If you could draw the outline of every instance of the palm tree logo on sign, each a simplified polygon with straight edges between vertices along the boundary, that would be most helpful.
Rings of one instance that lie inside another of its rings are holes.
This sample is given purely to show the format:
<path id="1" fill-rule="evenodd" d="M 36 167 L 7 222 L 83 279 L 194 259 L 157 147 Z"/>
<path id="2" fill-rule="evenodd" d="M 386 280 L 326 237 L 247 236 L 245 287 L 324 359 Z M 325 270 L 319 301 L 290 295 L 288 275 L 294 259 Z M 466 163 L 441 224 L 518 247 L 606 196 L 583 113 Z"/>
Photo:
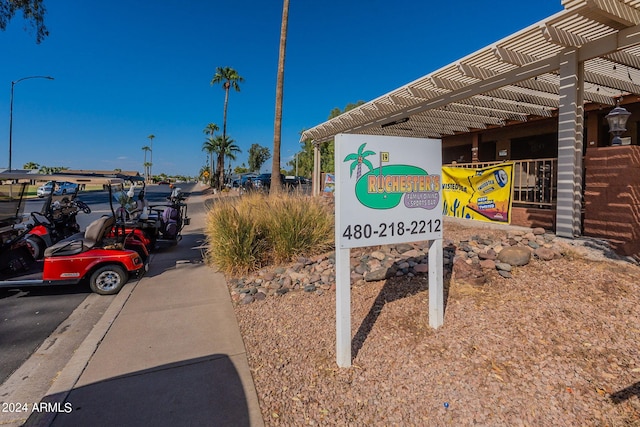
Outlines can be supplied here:
<path id="1" fill-rule="evenodd" d="M 367 143 L 362 143 L 356 153 L 349 153 L 342 162 L 352 162 L 350 166 L 350 177 L 353 178 L 353 171 L 356 170 L 356 182 L 354 186 L 355 195 L 361 204 L 372 209 L 393 209 L 403 201 L 406 208 L 419 208 L 431 210 L 439 205 L 440 174 L 430 174 L 424 169 L 414 165 L 398 164 L 392 164 L 390 152 L 379 152 L 379 159 L 380 163 L 378 168 L 374 168 L 373 164 L 366 157 L 373 156 L 377 152 L 365 149 Z M 363 176 L 362 171 L 363 164 L 369 169 Z M 389 164 L 382 168 L 385 163 Z"/>

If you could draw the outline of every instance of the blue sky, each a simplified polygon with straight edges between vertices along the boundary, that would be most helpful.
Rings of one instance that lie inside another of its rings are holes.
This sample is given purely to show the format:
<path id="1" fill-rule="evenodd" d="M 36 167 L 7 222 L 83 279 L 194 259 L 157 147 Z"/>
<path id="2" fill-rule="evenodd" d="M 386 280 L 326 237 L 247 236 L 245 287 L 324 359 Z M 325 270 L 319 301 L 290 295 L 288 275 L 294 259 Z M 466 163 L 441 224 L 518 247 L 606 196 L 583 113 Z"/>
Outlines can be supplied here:
<path id="1" fill-rule="evenodd" d="M 17 168 L 30 161 L 47 166 L 65 166 L 72 169 L 137 170 L 142 173 L 147 136 L 153 133 L 153 173 L 195 175 L 206 162 L 206 155 L 201 149 L 206 125 L 212 121 L 222 127 L 224 94 L 222 87 L 209 85 L 217 66 L 230 66 L 246 79 L 239 92 L 231 91 L 228 110 L 227 133 L 243 151 L 234 165 L 246 162 L 249 148 L 254 142 L 272 149 L 275 89 L 282 7 L 281 0 L 237 0 L 233 3 L 214 0 L 101 1 L 71 0 L 45 0 L 49 36 L 37 46 L 34 33 L 18 15 L 0 36 L 0 168 L 8 165 L 9 116 L 11 82 L 32 75 L 50 75 L 56 80 L 32 79 L 16 83 L 14 90 L 12 167 Z M 325 121 L 332 109 L 360 100 L 369 101 L 562 10 L 561 0 L 540 0 L 535 2 L 458 0 L 439 2 L 408 0 L 291 0 L 290 6 L 282 134 L 282 165 L 289 161 L 299 149 L 299 132 Z"/>

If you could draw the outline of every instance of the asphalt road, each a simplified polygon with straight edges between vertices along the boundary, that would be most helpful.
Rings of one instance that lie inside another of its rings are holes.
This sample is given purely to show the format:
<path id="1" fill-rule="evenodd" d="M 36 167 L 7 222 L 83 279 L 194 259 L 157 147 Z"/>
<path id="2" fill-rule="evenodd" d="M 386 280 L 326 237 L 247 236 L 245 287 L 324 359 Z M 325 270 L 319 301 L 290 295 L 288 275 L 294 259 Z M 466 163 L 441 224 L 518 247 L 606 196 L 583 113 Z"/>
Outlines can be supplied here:
<path id="1" fill-rule="evenodd" d="M 0 366 L 0 385 L 4 382 L 43 342 L 89 295 L 90 291 L 85 284 L 75 286 L 53 286 L 31 287 L 20 289 L 0 289 L 0 352 L 2 359 Z M 104 191 L 80 193 L 79 198 L 90 206 L 92 210 L 91 214 L 79 213 L 77 218 L 82 230 L 93 220 L 110 213 L 108 192 Z M 151 185 L 146 188 L 147 198 L 152 205 L 164 203 L 171 191 L 168 186 Z M 39 211 L 44 201 L 40 199 L 32 199 L 27 201 L 24 212 Z M 99 302 L 90 308 L 94 311 L 99 311 L 106 308 L 115 296 L 101 296 Z M 96 316 L 83 326 L 88 334 L 101 313 L 94 313 Z M 192 184 L 184 184 L 183 188 L 186 193 L 191 190 Z"/>
<path id="2" fill-rule="evenodd" d="M 4 382 L 67 317 L 86 297 L 89 291 L 86 286 L 65 286 L 63 287 L 35 287 L 23 290 L 15 289 L 0 289 L 0 352 L 2 356 L 2 362 L 0 366 L 0 383 Z"/>

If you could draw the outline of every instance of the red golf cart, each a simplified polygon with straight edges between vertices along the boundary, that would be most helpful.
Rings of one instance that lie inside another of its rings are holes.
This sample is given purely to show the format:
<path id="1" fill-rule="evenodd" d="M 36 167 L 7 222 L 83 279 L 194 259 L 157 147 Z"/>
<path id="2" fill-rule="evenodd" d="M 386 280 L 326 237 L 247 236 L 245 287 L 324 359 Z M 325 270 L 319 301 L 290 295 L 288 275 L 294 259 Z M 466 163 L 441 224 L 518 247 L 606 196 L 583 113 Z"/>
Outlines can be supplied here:
<path id="1" fill-rule="evenodd" d="M 32 174 L 1 173 L 0 178 L 0 219 L 2 242 L 0 249 L 0 288 L 52 285 L 67 285 L 88 281 L 91 290 L 99 294 L 107 295 L 118 293 L 130 277 L 142 274 L 146 270 L 148 253 L 145 245 L 133 236 L 117 229 L 111 194 L 114 188 L 123 186 L 123 179 L 91 176 L 51 175 L 49 179 L 87 185 L 101 185 L 109 191 L 109 198 L 112 214 L 101 217 L 89 224 L 84 232 L 80 232 L 51 245 L 45 249 L 43 259 L 35 260 L 25 237 L 30 228 L 22 226 L 25 188 L 35 179 Z"/>

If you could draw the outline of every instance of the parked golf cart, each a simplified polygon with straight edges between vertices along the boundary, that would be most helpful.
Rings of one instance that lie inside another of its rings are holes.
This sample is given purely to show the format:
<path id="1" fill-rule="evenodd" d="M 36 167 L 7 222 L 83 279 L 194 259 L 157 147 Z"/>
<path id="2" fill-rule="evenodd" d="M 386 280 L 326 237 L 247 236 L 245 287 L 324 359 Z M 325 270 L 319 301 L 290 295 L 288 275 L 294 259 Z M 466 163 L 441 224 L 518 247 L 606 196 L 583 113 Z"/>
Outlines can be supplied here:
<path id="1" fill-rule="evenodd" d="M 47 194 L 44 204 L 39 212 L 31 212 L 28 221 L 22 224 L 29 229 L 24 238 L 28 244 L 35 259 L 42 259 L 45 249 L 61 240 L 80 232 L 80 227 L 76 219 L 77 214 L 82 211 L 86 214 L 91 213 L 91 208 L 78 198 L 78 191 L 82 186 L 76 182 L 61 181 L 69 188 L 74 190 L 69 192 L 51 191 Z M 35 180 L 43 181 L 48 180 L 46 185 L 56 186 L 62 176 L 35 175 Z M 74 181 L 76 177 L 67 177 L 63 178 Z"/>
<path id="2" fill-rule="evenodd" d="M 23 208 L 22 202 L 25 188 L 34 177 L 27 174 L 2 173 L 0 180 L 11 180 L 14 184 L 2 184 L 0 194 L 11 194 L 11 197 L 0 197 L 0 205 L 9 200 L 9 209 L 0 208 L 0 223 L 7 224 L 3 233 L 10 238 L 4 241 L 0 255 L 0 287 L 16 287 L 76 284 L 87 280 L 91 290 L 99 294 L 107 295 L 118 293 L 131 276 L 142 274 L 147 266 L 145 262 L 148 254 L 145 246 L 134 237 L 117 231 L 115 213 L 111 204 L 112 215 L 103 216 L 89 224 L 84 232 L 77 233 L 46 248 L 43 259 L 39 260 L 34 259 L 23 237 L 27 232 L 16 219 L 22 212 L 14 212 L 16 204 L 14 195 L 20 194 L 17 206 Z M 56 176 L 52 178 L 64 181 L 74 180 L 78 184 L 99 184 L 108 189 L 110 202 L 113 189 L 122 187 L 123 179 L 88 176 Z"/>
<path id="3" fill-rule="evenodd" d="M 8 270 L 13 271 L 21 270 L 31 255 L 27 242 L 23 240 L 24 230 L 20 225 L 23 221 L 23 213 L 24 207 L 23 203 L 25 191 L 28 183 L 11 180 L 5 181 L 6 174 L 0 174 L 0 271 Z"/>
<path id="4" fill-rule="evenodd" d="M 148 242 L 147 247 L 151 250 L 160 246 L 175 245 L 181 240 L 182 236 L 181 232 L 185 225 L 189 225 L 190 219 L 187 214 L 187 205 L 185 201 L 188 195 L 184 194 L 180 188 L 173 188 L 165 203 L 157 204 L 150 204 L 146 197 L 146 186 L 142 177 L 134 177 L 118 175 L 124 179 L 131 182 L 132 186 L 128 190 L 123 188 L 120 194 L 116 193 L 115 197 L 120 205 L 116 211 L 118 220 L 129 233 L 134 233 L 140 240 Z"/>

